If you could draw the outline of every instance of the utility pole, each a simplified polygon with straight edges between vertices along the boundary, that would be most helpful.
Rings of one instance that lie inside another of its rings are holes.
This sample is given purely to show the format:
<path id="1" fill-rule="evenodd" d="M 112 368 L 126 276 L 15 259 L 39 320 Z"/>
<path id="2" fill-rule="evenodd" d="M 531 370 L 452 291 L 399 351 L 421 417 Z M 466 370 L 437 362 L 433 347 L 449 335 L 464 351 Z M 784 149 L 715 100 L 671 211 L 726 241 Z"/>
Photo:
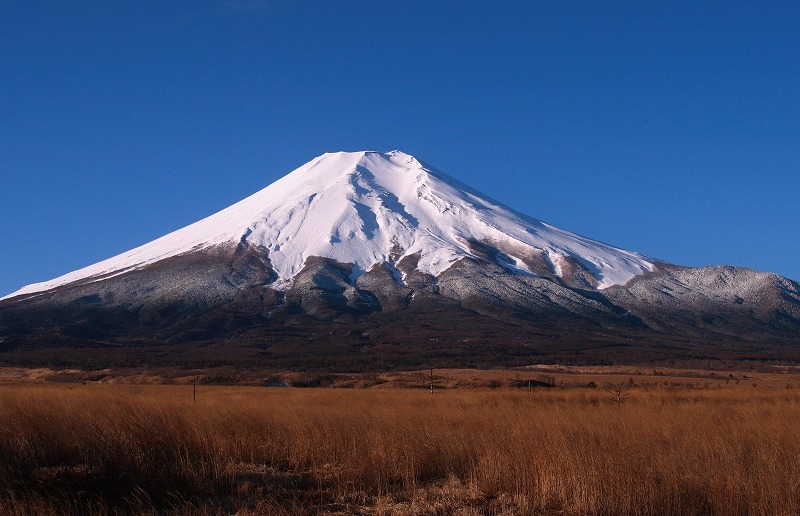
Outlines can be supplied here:
<path id="1" fill-rule="evenodd" d="M 433 380 L 433 369 L 431 366 L 430 371 L 430 392 L 432 395 L 434 391 Z"/>
<path id="2" fill-rule="evenodd" d="M 197 378 L 195 375 L 193 378 L 193 404 L 196 404 L 196 396 L 197 382 Z"/>

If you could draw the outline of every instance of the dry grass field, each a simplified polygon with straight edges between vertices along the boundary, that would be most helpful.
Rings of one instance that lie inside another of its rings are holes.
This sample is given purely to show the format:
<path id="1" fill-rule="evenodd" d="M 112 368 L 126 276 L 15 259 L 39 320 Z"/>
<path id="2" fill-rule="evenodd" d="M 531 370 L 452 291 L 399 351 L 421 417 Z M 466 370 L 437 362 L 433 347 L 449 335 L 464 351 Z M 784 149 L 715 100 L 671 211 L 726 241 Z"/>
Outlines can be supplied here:
<path id="1" fill-rule="evenodd" d="M 623 403 L 614 402 L 604 388 L 515 388 L 438 390 L 433 394 L 421 389 L 310 389 L 200 386 L 195 404 L 191 385 L 129 385 L 10 382 L 0 385 L 0 514 L 96 514 L 121 513 L 202 514 L 720 514 L 800 514 L 800 389 L 747 384 L 694 389 L 658 386 L 625 387 Z"/>

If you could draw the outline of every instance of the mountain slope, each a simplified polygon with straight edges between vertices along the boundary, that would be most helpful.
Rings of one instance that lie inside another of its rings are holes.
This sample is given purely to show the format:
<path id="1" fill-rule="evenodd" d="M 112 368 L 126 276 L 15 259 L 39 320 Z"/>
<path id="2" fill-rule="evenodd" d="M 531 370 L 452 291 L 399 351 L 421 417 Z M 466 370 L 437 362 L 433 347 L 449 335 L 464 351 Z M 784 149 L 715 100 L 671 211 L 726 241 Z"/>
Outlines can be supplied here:
<path id="1" fill-rule="evenodd" d="M 800 284 L 779 276 L 735 267 L 690 268 L 673 265 L 585 238 L 516 212 L 401 152 L 325 153 L 261 191 L 209 217 L 128 252 L 53 280 L 28 286 L 0 300 L 0 359 L 33 362 L 73 359 L 76 365 L 111 361 L 154 363 L 239 363 L 251 366 L 388 368 L 429 363 L 496 365 L 561 360 L 580 362 L 637 361 L 713 358 L 800 360 Z M 69 350 L 55 356 L 48 351 L 59 348 Z"/>
<path id="2" fill-rule="evenodd" d="M 633 277 L 652 270 L 653 264 L 643 256 L 575 235 L 514 211 L 406 154 L 396 151 L 388 153 L 366 152 L 325 154 L 301 167 L 257 193 L 209 217 L 128 252 L 55 279 L 22 288 L 5 298 L 40 292 L 79 281 L 101 280 L 179 255 L 219 246 L 231 247 L 243 242 L 267 250 L 277 281 L 275 286 L 283 291 L 311 256 L 322 256 L 355 265 L 352 280 L 375 264 L 386 263 L 393 267 L 405 257 L 418 254 L 417 269 L 436 277 L 462 257 L 484 257 L 488 251 L 508 269 L 602 288 L 627 282 Z"/>

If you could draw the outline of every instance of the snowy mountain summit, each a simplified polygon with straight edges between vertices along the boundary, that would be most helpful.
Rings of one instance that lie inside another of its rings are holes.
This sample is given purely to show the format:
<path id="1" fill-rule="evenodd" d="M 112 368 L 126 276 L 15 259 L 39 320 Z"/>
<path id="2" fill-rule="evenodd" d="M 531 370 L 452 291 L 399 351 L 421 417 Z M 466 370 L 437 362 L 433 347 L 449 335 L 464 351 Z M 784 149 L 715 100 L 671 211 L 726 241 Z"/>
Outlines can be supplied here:
<path id="1" fill-rule="evenodd" d="M 53 347 L 110 349 L 163 345 L 167 364 L 174 344 L 201 342 L 218 346 L 222 356 L 237 349 L 248 368 L 255 361 L 272 366 L 283 359 L 288 367 L 331 367 L 331 359 L 344 368 L 403 363 L 413 368 L 440 360 L 448 364 L 521 364 L 580 356 L 605 363 L 611 352 L 656 359 L 719 357 L 720 344 L 744 352 L 774 345 L 774 355 L 794 360 L 785 350 L 800 350 L 800 284 L 778 275 L 725 266 L 693 268 L 669 264 L 570 233 L 510 209 L 407 154 L 395 152 L 325 153 L 260 191 L 211 216 L 130 251 L 47 282 L 30 285 L 0 300 L 0 349 L 35 354 Z M 191 357 L 200 349 L 186 348 Z"/>
<path id="2" fill-rule="evenodd" d="M 349 280 L 353 281 L 379 263 L 388 267 L 402 285 L 404 273 L 398 265 L 413 258 L 416 270 L 437 277 L 463 258 L 490 260 L 513 273 L 550 278 L 568 285 L 599 289 L 625 284 L 634 277 L 654 270 L 654 263 L 646 257 L 573 234 L 517 212 L 400 151 L 327 153 L 309 162 L 251 196 L 215 214 L 140 247 L 53 280 L 24 287 L 5 298 L 46 291 L 69 284 L 93 282 L 134 271 L 172 257 L 221 247 L 245 245 L 266 251 L 274 274 L 272 288 L 286 290 L 311 256 L 353 265 Z"/>

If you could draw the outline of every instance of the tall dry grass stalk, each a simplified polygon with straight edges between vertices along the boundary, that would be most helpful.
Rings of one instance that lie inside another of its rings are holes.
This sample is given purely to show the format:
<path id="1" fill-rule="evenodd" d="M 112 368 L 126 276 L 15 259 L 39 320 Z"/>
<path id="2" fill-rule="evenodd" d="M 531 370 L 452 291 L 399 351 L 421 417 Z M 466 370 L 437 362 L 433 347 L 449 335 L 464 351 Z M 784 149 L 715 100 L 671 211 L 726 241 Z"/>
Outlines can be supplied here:
<path id="1" fill-rule="evenodd" d="M 330 513 L 689 514 L 800 514 L 800 394 L 792 390 L 741 389 L 721 390 L 633 390 L 624 403 L 615 403 L 600 389 L 513 391 L 448 391 L 354 390 L 202 388 L 194 405 L 190 386 L 28 385 L 0 386 L 0 510 L 9 513 L 91 513 L 124 512 L 291 514 L 317 510 Z"/>

